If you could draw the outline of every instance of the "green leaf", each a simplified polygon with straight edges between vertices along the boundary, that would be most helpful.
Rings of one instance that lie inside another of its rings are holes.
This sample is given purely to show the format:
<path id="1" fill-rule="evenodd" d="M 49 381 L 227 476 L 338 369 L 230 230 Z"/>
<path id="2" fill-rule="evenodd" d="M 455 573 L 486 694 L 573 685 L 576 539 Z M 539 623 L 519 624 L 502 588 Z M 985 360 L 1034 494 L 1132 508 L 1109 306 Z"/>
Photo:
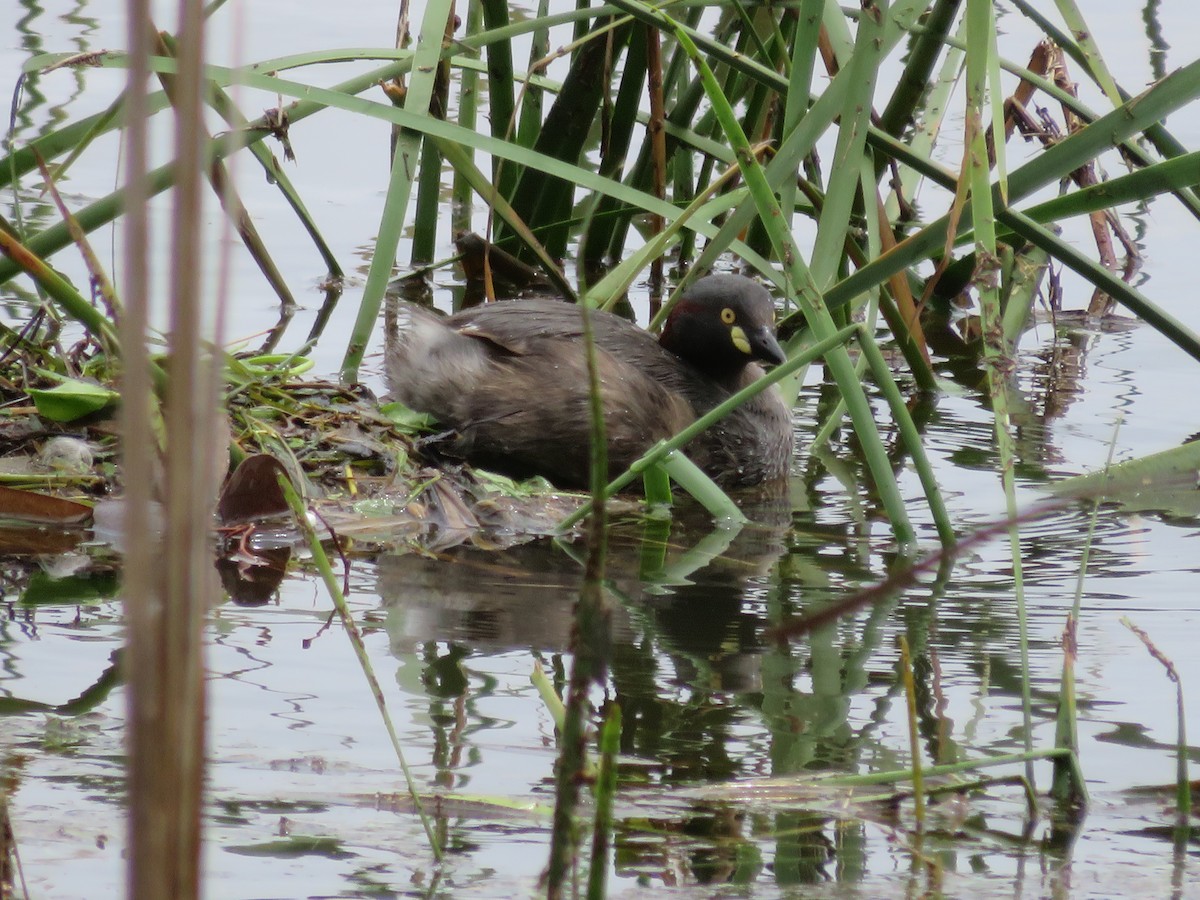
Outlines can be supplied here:
<path id="1" fill-rule="evenodd" d="M 379 411 L 394 425 L 401 430 L 407 432 L 427 432 L 433 430 L 435 420 L 430 414 L 415 411 L 399 402 L 390 402 L 380 406 Z"/>
<path id="2" fill-rule="evenodd" d="M 101 410 L 115 404 L 119 399 L 118 393 L 95 383 L 79 380 L 69 380 L 48 389 L 29 389 L 28 393 L 34 402 L 39 414 L 45 418 L 61 422 L 70 422 Z"/>

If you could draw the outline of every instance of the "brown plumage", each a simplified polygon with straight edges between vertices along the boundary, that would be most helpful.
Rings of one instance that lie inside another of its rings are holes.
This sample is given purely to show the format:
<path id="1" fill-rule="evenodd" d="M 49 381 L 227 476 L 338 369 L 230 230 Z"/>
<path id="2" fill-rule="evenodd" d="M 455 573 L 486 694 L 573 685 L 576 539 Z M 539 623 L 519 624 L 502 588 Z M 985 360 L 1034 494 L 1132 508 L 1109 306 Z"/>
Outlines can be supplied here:
<path id="1" fill-rule="evenodd" d="M 395 397 L 413 409 L 429 413 L 458 434 L 451 451 L 480 466 L 518 476 L 541 474 L 562 487 L 582 487 L 588 483 L 589 453 L 588 383 L 579 309 L 556 300 L 521 300 L 489 304 L 442 318 L 421 307 L 404 303 L 399 313 L 398 334 L 386 354 L 387 377 Z M 671 436 L 763 373 L 756 361 L 779 363 L 785 358 L 773 334 L 773 306 L 766 290 L 751 280 L 735 275 L 712 275 L 697 281 L 672 310 L 660 340 L 619 316 L 598 311 L 592 314 L 611 475 L 616 475 L 658 441 Z M 752 485 L 785 477 L 792 454 L 791 418 L 778 390 L 773 386 L 701 434 L 683 450 L 722 486 Z"/>

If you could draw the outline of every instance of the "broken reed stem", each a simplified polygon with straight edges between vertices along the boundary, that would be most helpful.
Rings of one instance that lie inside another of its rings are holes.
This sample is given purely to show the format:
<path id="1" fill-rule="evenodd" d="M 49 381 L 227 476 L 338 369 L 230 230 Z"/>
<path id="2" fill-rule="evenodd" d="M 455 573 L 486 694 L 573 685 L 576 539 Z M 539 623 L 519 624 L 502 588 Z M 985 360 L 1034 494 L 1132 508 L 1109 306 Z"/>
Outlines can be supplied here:
<path id="1" fill-rule="evenodd" d="M 1177 811 L 1177 828 L 1190 834 L 1191 792 L 1188 765 L 1188 747 L 1186 735 L 1186 723 L 1184 699 L 1181 679 L 1174 664 L 1153 642 L 1147 633 L 1135 624 L 1127 617 L 1122 617 L 1121 622 L 1142 641 L 1150 655 L 1162 664 L 1169 679 L 1176 685 L 1177 721 L 1177 778 L 1176 789 Z"/>
<path id="2" fill-rule="evenodd" d="M 906 716 L 909 730 L 912 780 L 914 797 L 914 815 L 918 832 L 923 830 L 925 815 L 925 800 L 922 768 L 920 754 L 920 738 L 917 720 L 915 685 L 908 642 L 904 634 L 898 637 L 899 644 L 901 669 L 906 699 Z"/>

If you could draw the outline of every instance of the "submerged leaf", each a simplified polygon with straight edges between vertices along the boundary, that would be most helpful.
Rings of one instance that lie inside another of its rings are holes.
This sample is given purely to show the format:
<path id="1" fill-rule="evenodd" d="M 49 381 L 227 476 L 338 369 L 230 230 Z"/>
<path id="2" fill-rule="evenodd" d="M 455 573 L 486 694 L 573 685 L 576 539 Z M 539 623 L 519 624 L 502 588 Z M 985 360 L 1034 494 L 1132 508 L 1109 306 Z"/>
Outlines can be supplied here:
<path id="1" fill-rule="evenodd" d="M 27 586 L 21 597 L 21 604 L 26 607 L 33 606 L 87 605 L 110 600 L 118 595 L 120 584 L 116 571 L 92 569 L 58 578 L 48 572 L 35 572 L 30 578 Z"/>
<path id="2" fill-rule="evenodd" d="M 0 518 L 28 523 L 47 524 L 54 524 L 62 526 L 74 526 L 91 522 L 93 510 L 90 506 L 43 494 L 0 486 Z"/>
<path id="3" fill-rule="evenodd" d="M 1103 471 L 1066 479 L 1053 486 L 1052 492 L 1059 495 L 1115 500 L 1131 510 L 1156 510 L 1189 516 L 1200 515 L 1200 441 L 1193 441 L 1159 453 L 1121 463 Z"/>

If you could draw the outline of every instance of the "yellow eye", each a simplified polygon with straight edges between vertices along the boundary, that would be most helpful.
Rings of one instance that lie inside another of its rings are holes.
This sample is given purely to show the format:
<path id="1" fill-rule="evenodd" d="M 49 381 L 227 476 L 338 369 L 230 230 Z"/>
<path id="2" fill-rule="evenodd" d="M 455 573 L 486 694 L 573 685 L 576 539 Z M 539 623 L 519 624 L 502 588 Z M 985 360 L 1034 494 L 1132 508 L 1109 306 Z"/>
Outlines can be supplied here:
<path id="1" fill-rule="evenodd" d="M 720 316 L 723 323 L 730 325 L 734 323 L 736 319 L 736 315 L 733 309 L 727 307 L 722 309 Z"/>

